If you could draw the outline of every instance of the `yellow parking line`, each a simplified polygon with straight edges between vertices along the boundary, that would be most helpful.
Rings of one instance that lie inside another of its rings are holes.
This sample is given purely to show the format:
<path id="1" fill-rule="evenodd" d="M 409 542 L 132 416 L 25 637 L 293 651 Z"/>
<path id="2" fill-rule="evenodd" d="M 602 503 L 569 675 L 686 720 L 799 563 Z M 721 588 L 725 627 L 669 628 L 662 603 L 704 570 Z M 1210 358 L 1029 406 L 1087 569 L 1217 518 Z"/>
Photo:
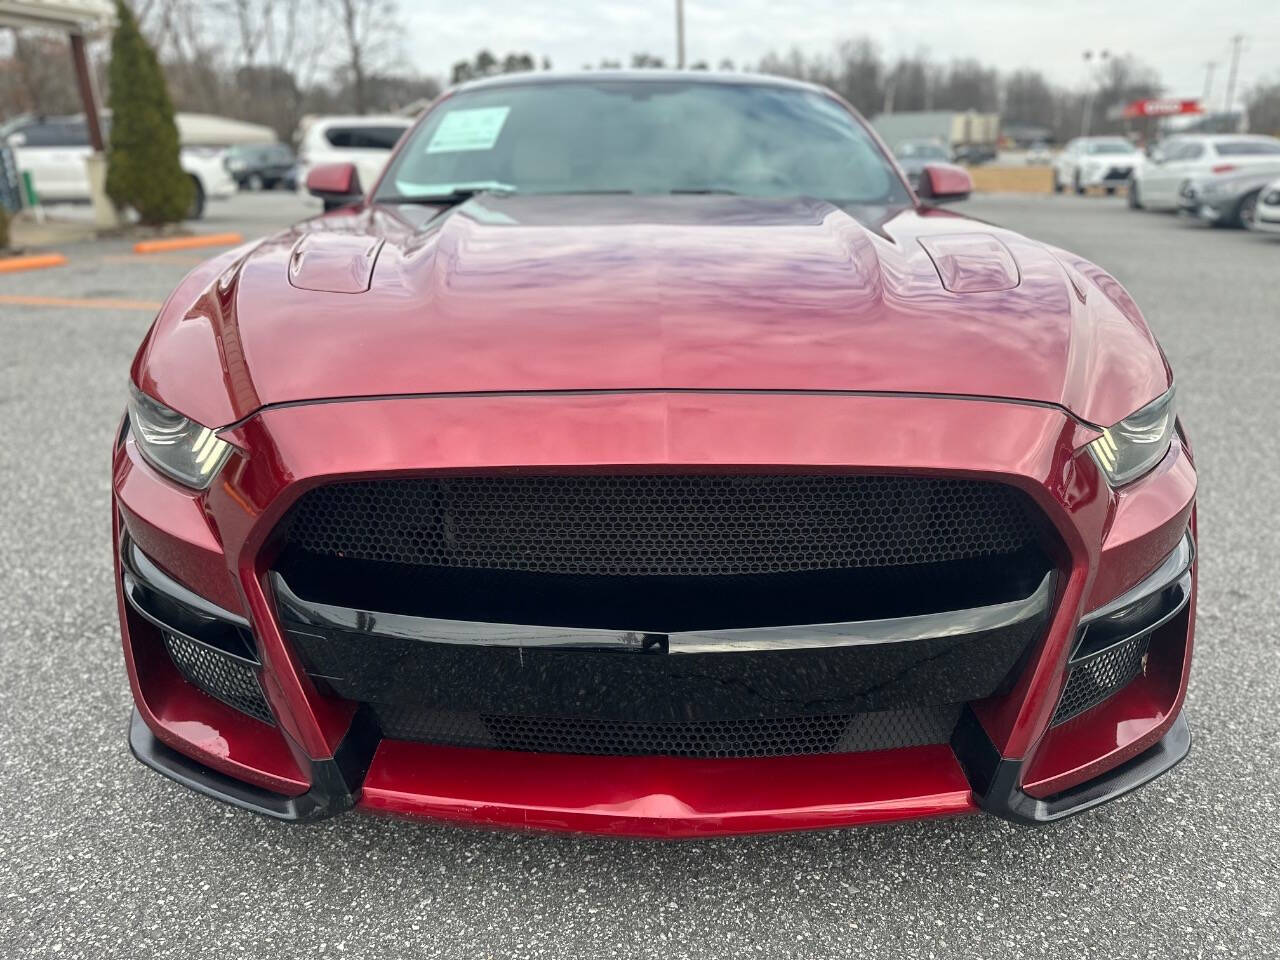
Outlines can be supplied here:
<path id="1" fill-rule="evenodd" d="M 162 306 L 160 302 L 124 299 L 100 298 L 79 298 L 26 295 L 0 295 L 0 305 L 14 305 L 23 306 L 123 310 L 135 310 L 156 311 Z"/>

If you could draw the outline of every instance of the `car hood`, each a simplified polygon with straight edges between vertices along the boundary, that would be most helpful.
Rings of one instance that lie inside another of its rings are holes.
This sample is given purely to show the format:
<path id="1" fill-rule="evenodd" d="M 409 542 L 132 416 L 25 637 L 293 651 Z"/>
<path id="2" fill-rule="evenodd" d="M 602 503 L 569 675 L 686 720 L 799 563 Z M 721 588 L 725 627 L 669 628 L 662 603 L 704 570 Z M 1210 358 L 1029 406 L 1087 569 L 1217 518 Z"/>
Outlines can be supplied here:
<path id="1" fill-rule="evenodd" d="M 1059 405 L 1091 423 L 1113 423 L 1167 389 L 1168 368 L 1135 306 L 1115 281 L 1091 264 L 1009 232 L 944 211 L 845 209 L 817 200 L 701 196 L 481 197 L 454 208 L 377 207 L 322 217 L 216 260 L 189 276 L 168 301 L 135 366 L 135 381 L 175 408 L 209 425 L 226 425 L 270 404 L 380 395 L 593 390 L 838 391 L 987 397 Z"/>

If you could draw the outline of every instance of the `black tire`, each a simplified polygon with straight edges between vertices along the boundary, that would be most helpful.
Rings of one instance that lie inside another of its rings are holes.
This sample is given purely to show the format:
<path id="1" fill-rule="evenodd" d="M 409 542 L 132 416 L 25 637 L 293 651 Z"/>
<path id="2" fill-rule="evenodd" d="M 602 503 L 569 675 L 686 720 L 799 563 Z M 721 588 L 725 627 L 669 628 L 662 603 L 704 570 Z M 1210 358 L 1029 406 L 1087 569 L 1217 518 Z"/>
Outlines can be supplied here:
<path id="1" fill-rule="evenodd" d="M 1053 192 L 1056 194 L 1060 194 L 1063 192 L 1064 188 L 1061 182 L 1060 182 L 1056 168 L 1053 170 Z"/>
<path id="2" fill-rule="evenodd" d="M 1086 188 L 1081 185 L 1079 173 L 1077 170 L 1073 175 L 1073 189 L 1076 195 L 1084 195 L 1086 192 Z"/>
<path id="3" fill-rule="evenodd" d="M 191 204 L 188 210 L 187 219 L 192 220 L 197 220 L 203 217 L 205 206 L 205 194 L 200 180 L 194 176 L 190 177 L 192 185 L 192 197 Z"/>
<path id="4" fill-rule="evenodd" d="M 1249 230 L 1256 229 L 1256 209 L 1259 198 L 1260 190 L 1251 193 L 1242 198 L 1236 210 L 1234 217 L 1234 224 Z"/>
<path id="5" fill-rule="evenodd" d="M 1127 187 L 1127 204 L 1130 209 L 1137 210 L 1142 210 L 1143 208 L 1139 193 L 1139 187 L 1137 182 L 1131 178 L 1128 182 Z"/>
<path id="6" fill-rule="evenodd" d="M 258 192 L 264 190 L 266 185 L 263 178 L 260 174 L 252 173 L 246 179 L 246 186 L 249 191 Z"/>
<path id="7" fill-rule="evenodd" d="M 1109 186 L 1105 188 L 1105 192 L 1107 196 L 1114 196 L 1117 188 L 1113 186 Z"/>

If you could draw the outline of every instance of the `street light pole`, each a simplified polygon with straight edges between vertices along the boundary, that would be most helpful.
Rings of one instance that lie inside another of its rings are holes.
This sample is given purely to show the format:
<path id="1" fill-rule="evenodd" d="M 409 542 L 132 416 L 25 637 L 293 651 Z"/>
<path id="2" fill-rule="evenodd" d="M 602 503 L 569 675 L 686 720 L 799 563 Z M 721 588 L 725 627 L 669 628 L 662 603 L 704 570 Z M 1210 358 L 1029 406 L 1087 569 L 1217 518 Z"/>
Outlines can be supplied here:
<path id="1" fill-rule="evenodd" d="M 684 7 L 683 0 L 676 0 L 676 27 L 677 49 L 677 69 L 684 69 L 685 65 L 685 41 L 684 18 Z"/>
<path id="2" fill-rule="evenodd" d="M 1094 54 L 1092 50 L 1085 50 L 1082 55 L 1086 65 L 1086 79 L 1087 85 L 1081 127 L 1081 136 L 1088 136 L 1090 131 L 1098 79 L 1091 67 Z M 1109 51 L 1104 49 L 1098 52 L 1098 59 L 1099 63 L 1109 58 Z"/>

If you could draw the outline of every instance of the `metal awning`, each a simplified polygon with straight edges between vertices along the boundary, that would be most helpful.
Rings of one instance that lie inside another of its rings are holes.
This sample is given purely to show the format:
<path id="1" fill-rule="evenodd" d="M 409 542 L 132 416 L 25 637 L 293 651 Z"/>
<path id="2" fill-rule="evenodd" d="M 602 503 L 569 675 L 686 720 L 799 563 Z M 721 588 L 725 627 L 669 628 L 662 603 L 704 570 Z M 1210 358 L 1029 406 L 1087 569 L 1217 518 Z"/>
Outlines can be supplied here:
<path id="1" fill-rule="evenodd" d="M 97 29 L 111 25 L 115 18 L 114 5 L 108 0 L 0 0 L 0 26 L 19 28 L 50 28 L 77 32 Z"/>

